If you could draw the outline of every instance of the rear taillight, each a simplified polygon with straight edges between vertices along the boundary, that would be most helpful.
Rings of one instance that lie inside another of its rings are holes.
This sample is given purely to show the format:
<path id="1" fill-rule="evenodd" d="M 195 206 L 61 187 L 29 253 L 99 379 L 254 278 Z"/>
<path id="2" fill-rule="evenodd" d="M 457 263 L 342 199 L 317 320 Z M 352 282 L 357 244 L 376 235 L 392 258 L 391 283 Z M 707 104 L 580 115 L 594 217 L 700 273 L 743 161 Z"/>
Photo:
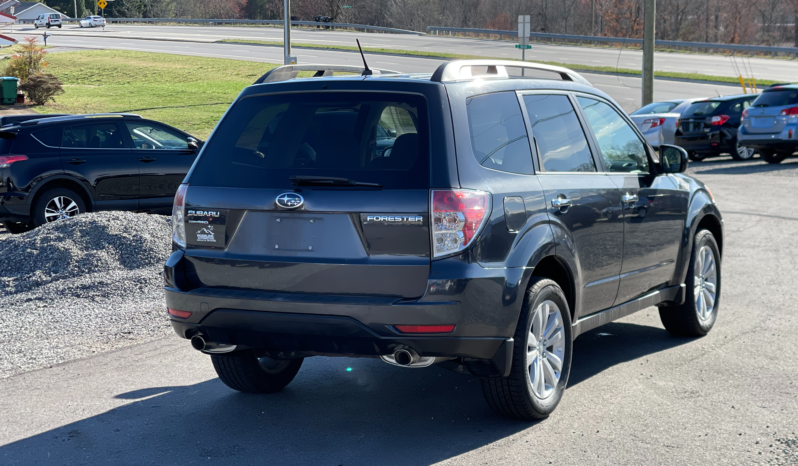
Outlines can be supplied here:
<path id="1" fill-rule="evenodd" d="M 713 116 L 711 120 L 711 125 L 714 126 L 720 126 L 724 124 L 730 119 L 730 115 L 719 115 L 717 116 Z"/>
<path id="2" fill-rule="evenodd" d="M 432 204 L 431 223 L 433 247 L 433 256 L 437 257 L 459 252 L 468 247 L 479 232 L 487 220 L 490 200 L 488 193 L 469 190 L 433 190 L 431 194 Z"/>
<path id="3" fill-rule="evenodd" d="M 643 124 L 650 124 L 650 128 L 658 127 L 659 126 L 663 125 L 666 119 L 664 118 L 655 118 L 653 119 L 648 119 L 643 122 Z"/>
<path id="4" fill-rule="evenodd" d="M 742 114 L 742 118 L 745 118 L 749 116 L 749 111 L 750 110 L 747 109 L 743 110 Z"/>
<path id="5" fill-rule="evenodd" d="M 0 156 L 0 168 L 7 168 L 13 163 L 20 161 L 28 160 L 28 157 L 24 155 L 7 155 L 5 156 Z"/>
<path id="6" fill-rule="evenodd" d="M 792 107 L 781 111 L 780 114 L 782 116 L 791 116 L 789 117 L 794 118 L 798 117 L 798 107 Z"/>
<path id="7" fill-rule="evenodd" d="M 186 184 L 181 184 L 175 195 L 172 216 L 172 220 L 173 242 L 182 248 L 186 248 L 185 217 L 185 199 L 188 187 Z"/>

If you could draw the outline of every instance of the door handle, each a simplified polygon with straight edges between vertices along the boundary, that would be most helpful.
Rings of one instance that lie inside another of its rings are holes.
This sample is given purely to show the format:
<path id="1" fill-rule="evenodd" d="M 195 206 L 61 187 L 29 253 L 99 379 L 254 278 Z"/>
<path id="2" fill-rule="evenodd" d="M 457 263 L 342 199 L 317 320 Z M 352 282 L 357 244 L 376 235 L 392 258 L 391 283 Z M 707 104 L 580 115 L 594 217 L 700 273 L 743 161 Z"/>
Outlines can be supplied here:
<path id="1" fill-rule="evenodd" d="M 553 208 L 559 209 L 563 212 L 567 211 L 567 209 L 573 205 L 571 200 L 563 196 L 564 197 L 558 197 L 551 200 L 551 204 Z"/>
<path id="2" fill-rule="evenodd" d="M 138 160 L 145 163 L 147 163 L 158 160 L 155 158 L 147 157 L 145 157 L 138 159 Z"/>
<path id="3" fill-rule="evenodd" d="M 69 160 L 68 159 L 68 163 L 74 165 L 78 165 L 82 164 L 86 162 L 86 160 L 74 158 Z"/>
<path id="4" fill-rule="evenodd" d="M 631 205 L 636 203 L 639 199 L 637 195 L 635 194 L 627 193 L 622 196 L 622 202 L 625 204 Z"/>

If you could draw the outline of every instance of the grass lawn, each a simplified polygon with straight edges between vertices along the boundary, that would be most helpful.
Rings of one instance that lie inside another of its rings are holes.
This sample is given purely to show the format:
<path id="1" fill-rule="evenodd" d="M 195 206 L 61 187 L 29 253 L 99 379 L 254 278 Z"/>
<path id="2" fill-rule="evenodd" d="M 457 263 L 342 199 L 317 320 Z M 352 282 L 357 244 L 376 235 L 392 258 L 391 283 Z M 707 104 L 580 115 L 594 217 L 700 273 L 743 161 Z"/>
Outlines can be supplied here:
<path id="1" fill-rule="evenodd" d="M 217 122 L 240 91 L 276 65 L 235 60 L 130 51 L 98 50 L 91 51 L 64 52 L 48 54 L 46 59 L 50 64 L 46 71 L 57 76 L 64 84 L 65 94 L 56 97 L 56 102 L 32 109 L 41 113 L 84 113 L 131 112 L 172 125 L 203 139 L 207 138 Z"/>
<path id="2" fill-rule="evenodd" d="M 520 59 L 457 54 L 444 52 L 414 51 L 385 48 L 363 47 L 364 52 L 379 54 L 404 55 L 423 57 L 461 59 L 496 59 L 516 61 Z M 662 78 L 669 78 L 738 84 L 739 80 L 735 77 L 719 76 L 691 73 L 670 72 L 656 71 L 654 76 Z M 564 67 L 579 71 L 592 71 L 606 73 L 618 73 L 632 75 L 642 75 L 641 70 L 618 68 L 611 66 L 601 66 L 573 64 L 555 62 L 535 61 L 540 63 Z M 297 43 L 291 42 L 292 48 L 303 48 L 327 50 L 334 50 L 357 51 L 357 46 L 330 45 L 306 43 Z M 268 41 L 237 39 L 224 39 L 216 42 L 225 43 L 232 43 L 282 47 L 283 43 L 279 41 Z M 775 81 L 762 79 L 757 81 L 757 85 L 766 86 L 777 83 Z"/>

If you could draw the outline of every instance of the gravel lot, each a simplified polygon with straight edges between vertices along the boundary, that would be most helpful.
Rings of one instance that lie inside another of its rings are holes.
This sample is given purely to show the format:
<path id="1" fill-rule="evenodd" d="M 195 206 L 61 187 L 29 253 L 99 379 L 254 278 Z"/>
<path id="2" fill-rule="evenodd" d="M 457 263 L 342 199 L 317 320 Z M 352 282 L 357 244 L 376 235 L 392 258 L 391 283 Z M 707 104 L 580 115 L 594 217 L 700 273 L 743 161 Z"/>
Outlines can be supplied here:
<path id="1" fill-rule="evenodd" d="M 169 240 L 171 229 L 169 217 L 123 212 L 87 213 L 69 221 L 53 223 L 20 235 L 0 234 L 0 378 L 163 336 L 171 330 L 164 309 L 161 272 L 163 264 L 171 252 Z"/>

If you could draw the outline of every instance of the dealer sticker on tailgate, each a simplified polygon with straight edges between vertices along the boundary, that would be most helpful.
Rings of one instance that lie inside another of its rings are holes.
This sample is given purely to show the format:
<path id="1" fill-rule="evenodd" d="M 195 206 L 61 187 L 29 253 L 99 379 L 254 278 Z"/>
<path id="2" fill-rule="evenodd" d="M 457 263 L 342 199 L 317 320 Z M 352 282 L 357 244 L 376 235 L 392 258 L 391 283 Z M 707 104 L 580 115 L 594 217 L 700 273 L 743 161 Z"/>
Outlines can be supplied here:
<path id="1" fill-rule="evenodd" d="M 186 238 L 189 243 L 199 246 L 225 248 L 226 221 L 228 210 L 194 208 L 186 209 Z"/>

